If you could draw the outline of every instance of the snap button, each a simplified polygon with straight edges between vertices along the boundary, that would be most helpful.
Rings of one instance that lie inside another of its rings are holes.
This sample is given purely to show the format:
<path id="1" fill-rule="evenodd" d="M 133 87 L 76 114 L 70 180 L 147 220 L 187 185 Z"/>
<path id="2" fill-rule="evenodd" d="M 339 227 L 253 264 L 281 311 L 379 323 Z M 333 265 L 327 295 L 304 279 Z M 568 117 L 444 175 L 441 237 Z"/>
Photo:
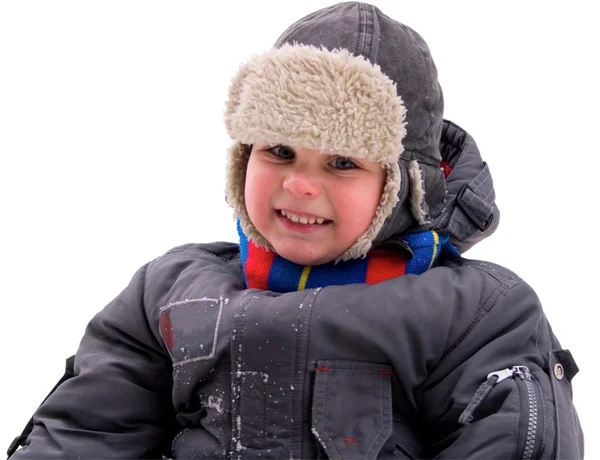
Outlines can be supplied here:
<path id="1" fill-rule="evenodd" d="M 556 363 L 554 366 L 554 373 L 555 377 L 559 380 L 562 380 L 564 376 L 564 370 L 563 366 L 559 363 Z"/>

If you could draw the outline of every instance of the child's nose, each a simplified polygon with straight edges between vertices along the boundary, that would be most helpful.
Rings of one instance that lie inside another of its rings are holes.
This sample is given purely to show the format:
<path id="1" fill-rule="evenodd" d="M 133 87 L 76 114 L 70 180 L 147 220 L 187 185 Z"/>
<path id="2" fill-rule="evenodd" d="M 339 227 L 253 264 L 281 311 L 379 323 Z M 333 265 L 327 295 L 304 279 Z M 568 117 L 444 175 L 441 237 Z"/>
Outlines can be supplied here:
<path id="1" fill-rule="evenodd" d="M 285 178 L 283 185 L 284 189 L 296 196 L 301 197 L 317 197 L 320 193 L 320 187 L 318 183 L 310 178 L 309 176 L 303 173 L 293 173 Z"/>

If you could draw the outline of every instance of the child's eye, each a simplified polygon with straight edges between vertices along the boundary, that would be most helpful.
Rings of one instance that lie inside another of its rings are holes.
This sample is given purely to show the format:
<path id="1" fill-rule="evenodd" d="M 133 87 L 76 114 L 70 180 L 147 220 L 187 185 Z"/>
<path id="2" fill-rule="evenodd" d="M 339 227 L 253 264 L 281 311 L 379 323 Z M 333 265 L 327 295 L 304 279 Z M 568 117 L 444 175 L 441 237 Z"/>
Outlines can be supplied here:
<path id="1" fill-rule="evenodd" d="M 281 159 L 288 160 L 293 159 L 295 155 L 294 151 L 290 148 L 286 146 L 283 145 L 272 147 L 268 149 L 267 150 L 277 157 Z"/>
<path id="2" fill-rule="evenodd" d="M 329 164 L 333 167 L 337 169 L 350 169 L 357 168 L 357 166 L 353 161 L 346 157 L 338 157 L 340 156 L 333 158 Z"/>

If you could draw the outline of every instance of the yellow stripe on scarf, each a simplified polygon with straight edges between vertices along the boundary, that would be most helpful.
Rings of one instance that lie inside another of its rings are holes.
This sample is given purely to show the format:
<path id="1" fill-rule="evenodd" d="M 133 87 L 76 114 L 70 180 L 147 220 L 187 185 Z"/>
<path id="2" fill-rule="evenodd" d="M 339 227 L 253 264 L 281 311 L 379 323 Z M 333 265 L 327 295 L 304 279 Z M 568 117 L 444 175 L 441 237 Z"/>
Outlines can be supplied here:
<path id="1" fill-rule="evenodd" d="M 439 236 L 437 232 L 433 231 L 432 230 L 432 234 L 434 239 L 433 251 L 431 260 L 429 264 L 428 269 L 432 267 L 432 266 L 436 260 L 439 244 Z"/>
<path id="2" fill-rule="evenodd" d="M 311 266 L 305 266 L 303 270 L 299 281 L 298 290 L 304 290 L 311 270 Z"/>

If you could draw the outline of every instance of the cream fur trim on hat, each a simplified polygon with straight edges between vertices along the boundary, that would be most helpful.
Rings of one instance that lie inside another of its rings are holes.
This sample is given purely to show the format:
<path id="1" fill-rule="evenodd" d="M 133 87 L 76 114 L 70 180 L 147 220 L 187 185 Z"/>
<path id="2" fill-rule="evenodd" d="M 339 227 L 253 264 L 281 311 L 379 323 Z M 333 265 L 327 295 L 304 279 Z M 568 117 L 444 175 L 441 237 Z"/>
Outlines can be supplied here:
<path id="1" fill-rule="evenodd" d="M 273 249 L 250 221 L 245 207 L 244 192 L 246 170 L 251 145 L 264 143 L 306 147 L 327 154 L 344 156 L 380 162 L 387 173 L 386 183 L 373 222 L 367 230 L 337 261 L 365 257 L 375 239 L 397 202 L 401 176 L 398 161 L 403 149 L 402 141 L 406 134 L 405 124 L 406 110 L 393 81 L 362 56 L 354 56 L 347 50 L 329 50 L 312 46 L 287 44 L 253 58 L 240 69 L 232 82 L 226 107 L 225 121 L 228 132 L 235 143 L 230 149 L 227 165 L 227 199 L 248 238 L 258 245 Z"/>
<path id="2" fill-rule="evenodd" d="M 427 210 L 428 212 L 427 204 L 425 200 L 425 194 L 423 181 L 421 171 L 419 164 L 416 160 L 411 160 L 409 168 L 409 176 L 411 184 L 411 194 L 410 201 L 412 214 L 420 225 L 423 225 L 429 222 L 427 219 Z"/>

